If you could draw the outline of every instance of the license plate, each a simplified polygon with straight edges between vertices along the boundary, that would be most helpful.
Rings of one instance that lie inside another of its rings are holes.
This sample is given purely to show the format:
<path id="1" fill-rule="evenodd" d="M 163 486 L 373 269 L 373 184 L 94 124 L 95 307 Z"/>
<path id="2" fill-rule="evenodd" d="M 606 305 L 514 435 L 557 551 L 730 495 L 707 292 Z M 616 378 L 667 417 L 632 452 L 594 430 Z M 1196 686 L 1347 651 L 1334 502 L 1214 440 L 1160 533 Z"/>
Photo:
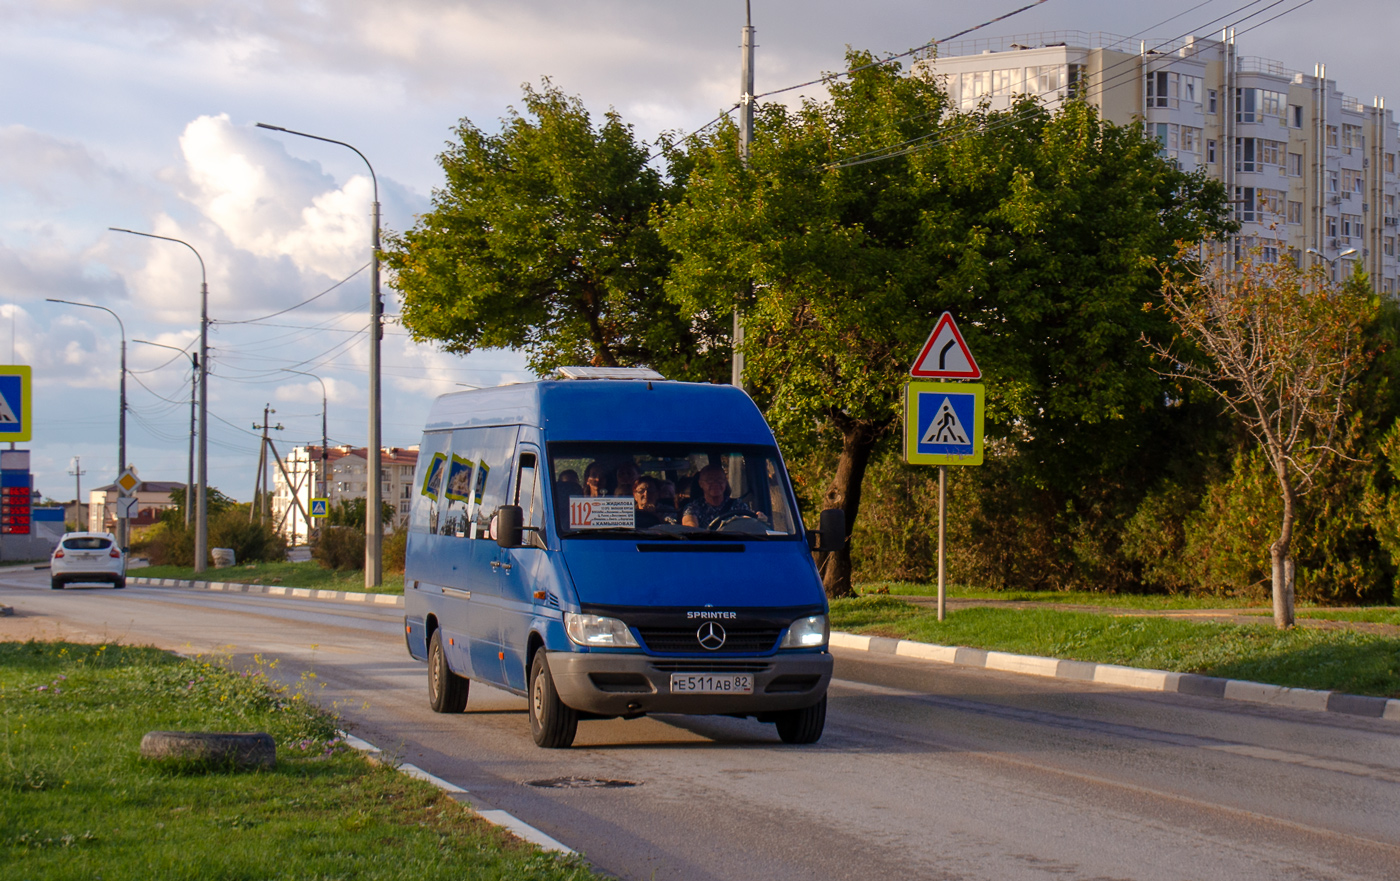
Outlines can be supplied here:
<path id="1" fill-rule="evenodd" d="M 753 677 L 749 674 L 673 673 L 670 679 L 670 685 L 672 693 L 725 694 L 753 694 Z"/>

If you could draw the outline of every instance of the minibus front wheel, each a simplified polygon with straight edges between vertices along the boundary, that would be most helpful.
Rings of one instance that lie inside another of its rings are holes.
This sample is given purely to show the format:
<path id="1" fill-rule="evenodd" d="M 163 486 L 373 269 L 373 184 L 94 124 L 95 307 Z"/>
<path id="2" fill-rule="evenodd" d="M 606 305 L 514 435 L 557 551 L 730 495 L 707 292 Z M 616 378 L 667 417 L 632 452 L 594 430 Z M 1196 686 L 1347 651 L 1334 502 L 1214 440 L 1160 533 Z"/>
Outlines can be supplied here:
<path id="1" fill-rule="evenodd" d="M 442 645 L 441 628 L 434 630 L 430 639 L 428 655 L 429 691 L 430 705 L 433 711 L 440 713 L 461 713 L 465 708 L 468 698 L 470 681 L 452 672 L 446 660 Z"/>
<path id="2" fill-rule="evenodd" d="M 828 699 L 824 693 L 819 703 L 807 708 L 783 711 L 775 714 L 777 731 L 782 741 L 791 744 L 808 744 L 817 742 L 823 733 Z"/>
<path id="3" fill-rule="evenodd" d="M 567 748 L 571 746 L 576 734 L 578 721 L 578 712 L 562 703 L 558 696 L 548 665 L 545 651 L 541 649 L 535 652 L 531 665 L 529 700 L 529 718 L 532 736 L 536 745 L 545 748 Z"/>

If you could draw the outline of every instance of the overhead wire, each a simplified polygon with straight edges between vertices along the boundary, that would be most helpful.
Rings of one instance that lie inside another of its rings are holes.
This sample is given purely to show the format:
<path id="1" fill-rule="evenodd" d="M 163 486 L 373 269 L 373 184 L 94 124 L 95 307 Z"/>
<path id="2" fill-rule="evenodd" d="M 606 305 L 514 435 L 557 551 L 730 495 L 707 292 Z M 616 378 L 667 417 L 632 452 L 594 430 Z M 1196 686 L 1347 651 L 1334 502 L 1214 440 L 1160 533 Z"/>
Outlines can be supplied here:
<path id="1" fill-rule="evenodd" d="M 217 324 L 249 324 L 278 316 L 302 307 L 332 292 L 347 283 L 367 268 L 372 265 L 372 261 L 361 266 L 349 275 L 325 290 L 305 300 L 279 311 L 255 319 L 243 320 L 218 320 Z"/>

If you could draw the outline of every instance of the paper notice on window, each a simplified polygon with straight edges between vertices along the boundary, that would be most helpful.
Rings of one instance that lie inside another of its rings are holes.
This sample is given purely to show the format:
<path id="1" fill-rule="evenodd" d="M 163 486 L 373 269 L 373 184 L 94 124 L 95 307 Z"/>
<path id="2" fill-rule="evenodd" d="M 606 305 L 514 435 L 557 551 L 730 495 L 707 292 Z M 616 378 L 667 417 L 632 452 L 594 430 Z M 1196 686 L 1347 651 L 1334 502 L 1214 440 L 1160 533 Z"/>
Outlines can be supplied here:
<path id="1" fill-rule="evenodd" d="M 582 497 L 576 496 L 570 498 L 569 511 L 569 527 L 576 530 L 614 528 L 635 528 L 635 503 L 631 497 Z"/>

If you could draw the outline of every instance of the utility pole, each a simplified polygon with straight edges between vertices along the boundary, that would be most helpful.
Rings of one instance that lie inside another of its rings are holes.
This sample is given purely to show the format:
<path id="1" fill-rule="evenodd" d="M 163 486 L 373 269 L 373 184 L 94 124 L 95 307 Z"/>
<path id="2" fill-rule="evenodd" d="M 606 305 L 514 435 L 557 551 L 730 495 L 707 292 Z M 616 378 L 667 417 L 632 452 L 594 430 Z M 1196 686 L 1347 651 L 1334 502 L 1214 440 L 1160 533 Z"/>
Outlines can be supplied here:
<path id="1" fill-rule="evenodd" d="M 741 93 L 739 111 L 739 148 L 741 160 L 747 167 L 753 131 L 754 73 L 753 69 L 754 31 L 751 22 L 751 3 L 746 0 L 746 23 L 741 32 Z M 737 307 L 733 314 L 733 347 L 731 384 L 742 389 L 744 385 L 743 381 L 744 361 L 742 350 L 744 335 L 741 312 Z"/>
<path id="2" fill-rule="evenodd" d="M 260 510 L 264 519 L 270 520 L 270 501 L 268 491 L 267 466 L 267 453 L 269 442 L 268 430 L 284 430 L 280 423 L 274 426 L 269 424 L 269 417 L 276 412 L 268 403 L 264 409 L 262 425 L 254 424 L 253 429 L 262 431 L 261 443 L 255 485 L 253 504 L 250 508 L 250 524 L 254 520 Z M 259 484 L 261 488 L 261 496 L 259 496 Z"/>
<path id="3" fill-rule="evenodd" d="M 76 456 L 73 459 L 73 469 L 66 473 L 75 477 L 75 487 L 76 515 L 79 519 L 78 526 L 80 527 L 79 531 L 87 531 L 87 525 L 83 520 L 83 507 L 81 499 L 81 478 L 86 472 L 80 469 L 80 457 Z"/>

